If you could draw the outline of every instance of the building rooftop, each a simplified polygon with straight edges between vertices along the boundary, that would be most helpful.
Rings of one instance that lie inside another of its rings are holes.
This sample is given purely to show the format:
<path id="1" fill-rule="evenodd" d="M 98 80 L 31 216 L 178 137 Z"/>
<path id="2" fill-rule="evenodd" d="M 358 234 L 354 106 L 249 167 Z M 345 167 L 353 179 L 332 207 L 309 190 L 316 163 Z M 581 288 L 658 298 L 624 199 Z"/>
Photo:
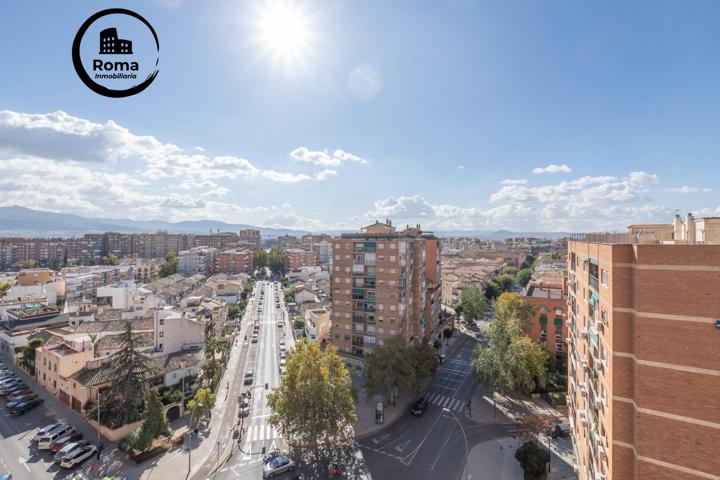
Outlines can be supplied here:
<path id="1" fill-rule="evenodd" d="M 561 288 L 544 287 L 540 287 L 531 285 L 528 288 L 525 296 L 537 298 L 564 299 L 565 297 L 562 292 Z"/>

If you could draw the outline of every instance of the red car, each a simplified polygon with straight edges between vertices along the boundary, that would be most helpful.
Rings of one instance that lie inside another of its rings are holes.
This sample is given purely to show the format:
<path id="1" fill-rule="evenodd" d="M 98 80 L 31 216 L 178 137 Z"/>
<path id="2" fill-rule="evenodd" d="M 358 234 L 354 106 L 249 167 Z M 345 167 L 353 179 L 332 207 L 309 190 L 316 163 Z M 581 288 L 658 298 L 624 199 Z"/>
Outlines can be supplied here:
<path id="1" fill-rule="evenodd" d="M 23 388 L 13 392 L 11 395 L 5 397 L 7 403 L 8 403 L 15 400 L 19 397 L 26 395 L 32 394 L 34 392 L 29 388 Z"/>
<path id="2" fill-rule="evenodd" d="M 72 431 L 60 437 L 51 443 L 49 450 L 52 452 L 57 452 L 69 443 L 81 440 L 84 434 L 77 432 Z"/>

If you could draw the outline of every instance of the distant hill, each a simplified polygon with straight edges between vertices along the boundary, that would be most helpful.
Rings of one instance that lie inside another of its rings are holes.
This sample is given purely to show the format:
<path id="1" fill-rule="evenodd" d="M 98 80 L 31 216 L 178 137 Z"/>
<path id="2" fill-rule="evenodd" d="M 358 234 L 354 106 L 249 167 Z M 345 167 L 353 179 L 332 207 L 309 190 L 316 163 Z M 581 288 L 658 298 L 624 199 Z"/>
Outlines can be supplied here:
<path id="1" fill-rule="evenodd" d="M 173 233 L 204 234 L 212 232 L 235 232 L 247 228 L 259 229 L 264 238 L 273 238 L 282 235 L 300 236 L 310 232 L 288 229 L 268 228 L 242 224 L 232 224 L 215 220 L 204 220 L 173 222 L 158 220 L 144 220 L 93 218 L 70 214 L 48 212 L 17 206 L 9 207 L 0 207 L 0 236 L 40 236 L 44 237 L 53 236 L 65 237 L 93 233 L 113 231 L 127 233 L 151 233 L 163 230 Z M 496 231 L 434 231 L 438 237 L 473 237 L 498 240 L 514 237 L 561 238 L 569 234 L 562 232 L 515 232 L 504 230 Z M 336 236 L 348 231 L 329 230 L 324 233 Z"/>
<path id="2" fill-rule="evenodd" d="M 74 236 L 90 233 L 113 231 L 127 233 L 150 233 L 163 230 L 173 233 L 205 234 L 218 231 L 237 231 L 247 228 L 256 228 L 260 230 L 263 237 L 270 238 L 288 234 L 298 236 L 308 232 L 295 230 L 259 227 L 243 224 L 231 224 L 214 220 L 206 220 L 171 222 L 159 220 L 152 220 L 142 221 L 127 219 L 90 218 L 78 215 L 40 211 L 18 206 L 0 207 L 0 236 Z"/>

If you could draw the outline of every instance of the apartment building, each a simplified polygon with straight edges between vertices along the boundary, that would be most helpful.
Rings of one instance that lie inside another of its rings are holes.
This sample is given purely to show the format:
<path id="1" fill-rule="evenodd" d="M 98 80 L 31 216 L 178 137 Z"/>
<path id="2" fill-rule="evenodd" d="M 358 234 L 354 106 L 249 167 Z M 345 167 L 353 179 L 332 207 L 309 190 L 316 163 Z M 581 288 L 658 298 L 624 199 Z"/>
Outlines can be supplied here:
<path id="1" fill-rule="evenodd" d="M 261 248 L 262 238 L 259 230 L 247 228 L 239 231 L 239 248 L 247 248 L 253 250 L 257 250 Z"/>
<path id="2" fill-rule="evenodd" d="M 207 274 L 211 272 L 213 268 L 213 260 L 219 249 L 212 247 L 195 247 L 191 249 L 182 251 L 178 254 L 178 272 L 188 276 L 196 274 Z"/>
<path id="3" fill-rule="evenodd" d="M 533 341 L 537 342 L 548 351 L 550 360 L 554 368 L 560 371 L 566 371 L 568 350 L 566 342 L 567 334 L 567 289 L 564 269 L 551 268 L 542 265 L 537 268 L 526 289 L 522 298 L 535 307 L 535 313 L 530 326 L 529 336 Z"/>
<path id="4" fill-rule="evenodd" d="M 132 266 L 92 266 L 63 268 L 61 273 L 65 283 L 65 291 L 66 299 L 72 300 L 94 295 L 99 287 L 115 284 L 121 281 L 134 279 L 134 270 Z"/>
<path id="5" fill-rule="evenodd" d="M 213 273 L 217 274 L 219 273 L 235 275 L 242 274 L 252 275 L 254 270 L 254 256 L 253 251 L 246 249 L 237 249 L 217 253 L 214 257 L 213 264 Z"/>
<path id="6" fill-rule="evenodd" d="M 318 254 L 317 252 L 305 250 L 297 248 L 290 248 L 285 250 L 283 258 L 284 264 L 284 268 L 286 272 L 298 269 L 305 266 L 318 266 Z"/>
<path id="7" fill-rule="evenodd" d="M 364 356 L 370 353 L 376 344 L 382 345 L 387 338 L 400 334 L 409 342 L 418 343 L 429 339 L 439 320 L 440 310 L 440 268 L 438 239 L 430 233 L 422 231 L 419 225 L 398 231 L 389 220 L 384 223 L 377 222 L 363 228 L 360 233 L 344 234 L 333 241 L 333 268 L 331 272 L 332 324 L 331 340 L 348 363 L 361 368 Z"/>
<path id="8" fill-rule="evenodd" d="M 568 242 L 569 363 L 568 368 L 569 410 L 579 480 L 695 480 L 720 478 L 720 457 L 716 454 L 720 439 L 720 272 L 720 244 L 712 244 L 709 230 L 692 240 L 681 233 L 688 225 L 680 219 L 675 227 L 646 225 L 629 227 L 629 235 L 587 235 Z"/>

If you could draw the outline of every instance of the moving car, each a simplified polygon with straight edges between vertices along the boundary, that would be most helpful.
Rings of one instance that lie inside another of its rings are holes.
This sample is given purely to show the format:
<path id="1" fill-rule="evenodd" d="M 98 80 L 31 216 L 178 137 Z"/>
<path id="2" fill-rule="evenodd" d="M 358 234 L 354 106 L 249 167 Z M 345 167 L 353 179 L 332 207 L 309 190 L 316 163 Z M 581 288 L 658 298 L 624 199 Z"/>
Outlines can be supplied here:
<path id="1" fill-rule="evenodd" d="M 283 473 L 287 471 L 293 471 L 295 467 L 294 461 L 288 457 L 283 455 L 281 455 L 269 461 L 263 468 L 263 478 L 271 478 L 279 474 Z"/>
<path id="2" fill-rule="evenodd" d="M 63 448 L 67 444 L 81 440 L 84 434 L 77 432 L 72 432 L 58 438 L 51 443 L 49 450 L 52 452 L 57 452 Z"/>
<path id="3" fill-rule="evenodd" d="M 242 417 L 248 416 L 250 412 L 250 401 L 248 397 L 243 397 L 243 399 L 240 405 L 239 412 L 239 416 Z"/>
<path id="4" fill-rule="evenodd" d="M 422 416 L 429 406 L 429 403 L 427 399 L 423 397 L 419 397 L 416 401 L 411 408 L 410 411 L 411 414 L 417 416 Z"/>
<path id="5" fill-rule="evenodd" d="M 97 448 L 93 445 L 89 445 L 77 449 L 64 459 L 61 462 L 60 466 L 64 468 L 73 468 L 81 464 L 86 460 L 95 454 Z"/>
<path id="6" fill-rule="evenodd" d="M 245 374 L 244 381 L 244 385 L 252 385 L 254 381 L 254 373 L 252 370 L 248 370 Z"/>
<path id="7" fill-rule="evenodd" d="M 65 458 L 71 454 L 75 450 L 89 445 L 89 441 L 84 440 L 78 441 L 71 442 L 65 445 L 59 450 L 55 454 L 53 458 L 54 462 L 61 462 Z"/>
<path id="8" fill-rule="evenodd" d="M 10 415 L 21 415 L 35 408 L 43 403 L 43 399 L 37 398 L 26 401 L 16 406 L 10 411 Z"/>

